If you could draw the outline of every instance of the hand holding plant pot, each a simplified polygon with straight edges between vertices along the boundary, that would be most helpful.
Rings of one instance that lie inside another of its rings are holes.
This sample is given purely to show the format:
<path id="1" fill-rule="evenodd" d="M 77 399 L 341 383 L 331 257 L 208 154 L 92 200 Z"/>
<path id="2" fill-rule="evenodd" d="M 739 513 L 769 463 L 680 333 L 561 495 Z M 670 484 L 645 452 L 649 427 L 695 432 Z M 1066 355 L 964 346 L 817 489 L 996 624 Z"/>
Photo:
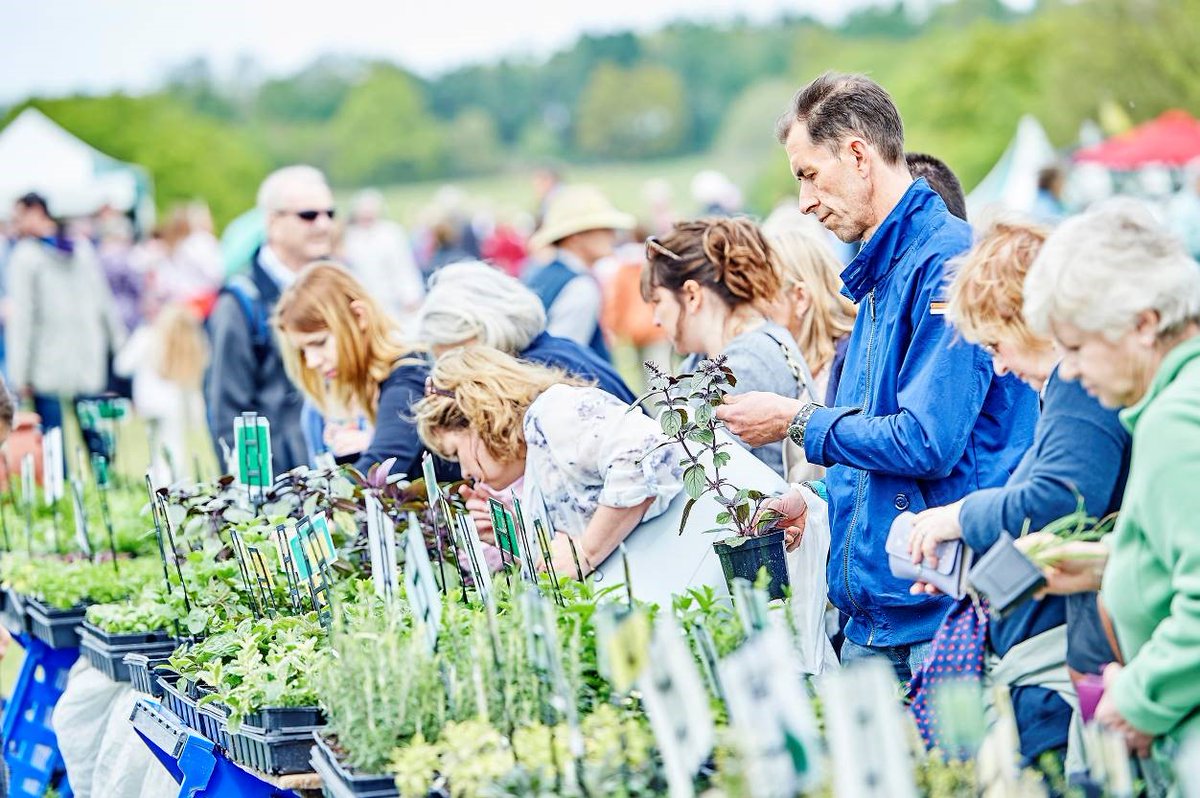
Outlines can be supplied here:
<path id="1" fill-rule="evenodd" d="M 727 448 L 737 444 L 718 436 L 719 419 L 716 412 L 736 383 L 736 377 L 723 358 L 700 361 L 694 373 L 673 376 L 666 374 L 653 363 L 645 364 L 652 375 L 649 392 L 645 398 L 656 400 L 662 432 L 683 451 L 684 488 L 689 498 L 681 518 L 680 533 L 685 529 L 691 511 L 702 496 L 711 495 L 724 508 L 715 518 L 717 527 L 708 531 L 716 533 L 733 533 L 714 543 L 727 581 L 740 577 L 754 582 L 764 566 L 770 577 L 771 598 L 782 598 L 789 583 L 784 546 L 785 530 L 776 528 L 786 512 L 791 523 L 793 544 L 797 543 L 802 530 L 804 512 L 785 500 L 775 500 L 760 491 L 735 486 L 721 473 L 732 457 Z"/>

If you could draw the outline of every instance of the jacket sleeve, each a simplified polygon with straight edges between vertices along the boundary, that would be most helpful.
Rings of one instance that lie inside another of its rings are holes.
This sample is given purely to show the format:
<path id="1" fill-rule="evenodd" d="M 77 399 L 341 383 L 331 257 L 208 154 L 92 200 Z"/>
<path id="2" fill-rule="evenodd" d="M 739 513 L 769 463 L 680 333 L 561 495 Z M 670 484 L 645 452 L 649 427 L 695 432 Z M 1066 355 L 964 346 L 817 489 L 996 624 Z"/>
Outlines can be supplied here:
<path id="1" fill-rule="evenodd" d="M 412 405 L 423 397 L 428 366 L 407 363 L 398 367 L 381 386 L 374 433 L 368 448 L 355 463 L 355 467 L 365 474 L 372 466 L 394 456 L 397 461 L 393 474 L 404 470 L 410 479 L 417 479 L 421 474 L 412 472 L 413 465 L 417 462 L 423 449 L 412 414 Z"/>
<path id="2" fill-rule="evenodd" d="M 990 359 L 982 349 L 961 340 L 942 315 L 931 313 L 932 289 L 928 286 L 918 292 L 911 313 L 912 332 L 901 360 L 897 377 L 896 413 L 870 416 L 853 407 L 820 408 L 812 414 L 805 433 L 805 449 L 808 462 L 826 466 L 839 464 L 878 473 L 925 479 L 944 479 L 964 455 L 966 444 L 980 414 L 993 374 Z M 869 303 L 860 312 L 874 313 Z"/>
<path id="3" fill-rule="evenodd" d="M 233 419 L 242 412 L 255 410 L 256 379 L 261 366 L 256 360 L 249 321 L 234 296 L 224 292 L 219 298 L 209 319 L 209 325 L 212 351 L 205 396 L 208 413 L 210 432 L 218 459 L 222 458 L 221 442 L 222 438 L 231 449 L 234 445 Z"/>
<path id="4" fill-rule="evenodd" d="M 128 335 L 124 322 L 120 317 L 111 287 L 100 263 L 97 253 L 90 245 L 81 245 L 79 256 L 85 259 L 88 278 L 92 284 L 102 317 L 110 351 L 117 352 L 124 344 Z"/>
<path id="5" fill-rule="evenodd" d="M 31 253 L 26 244 L 18 243 L 14 249 L 8 265 L 8 305 L 9 315 L 6 321 L 6 351 L 8 376 L 13 390 L 18 391 L 31 384 L 32 376 L 31 350 L 32 346 L 34 303 L 34 264 L 29 257 Z"/>
<path id="6" fill-rule="evenodd" d="M 1196 679 L 1196 652 L 1200 650 L 1200 536 L 1195 533 L 1200 510 L 1200 430 L 1194 409 L 1180 406 L 1157 418 L 1150 417 L 1159 408 L 1151 408 L 1143 417 L 1137 430 L 1139 456 L 1148 455 L 1137 464 L 1154 475 L 1154 496 L 1142 496 L 1143 531 L 1148 551 L 1142 560 L 1156 559 L 1169 570 L 1171 599 L 1169 615 L 1158 624 L 1148 641 L 1129 661 L 1114 684 L 1113 699 L 1121 715 L 1135 727 L 1155 736 L 1167 733 L 1200 706 L 1200 679 Z M 1140 567 L 1126 562 L 1123 567 Z"/>
<path id="7" fill-rule="evenodd" d="M 1092 517 L 1101 517 L 1110 505 L 1122 467 L 1127 439 L 1114 415 L 1096 405 L 1095 412 L 1062 412 L 1044 416 L 1041 423 L 1046 425 L 1041 449 L 1026 479 L 1016 485 L 977 491 L 965 499 L 960 516 L 964 540 L 976 553 L 983 554 L 994 544 L 1002 530 L 1015 537 L 1020 535 L 1027 518 L 1032 532 L 1075 511 L 1081 498 L 1087 512 Z"/>

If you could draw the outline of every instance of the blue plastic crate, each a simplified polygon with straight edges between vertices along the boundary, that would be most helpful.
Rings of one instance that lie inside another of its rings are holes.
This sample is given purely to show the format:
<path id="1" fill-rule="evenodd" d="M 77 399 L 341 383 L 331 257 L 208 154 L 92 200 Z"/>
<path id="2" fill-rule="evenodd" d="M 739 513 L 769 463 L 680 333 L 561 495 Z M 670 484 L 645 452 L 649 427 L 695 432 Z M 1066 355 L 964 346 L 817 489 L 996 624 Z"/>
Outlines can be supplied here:
<path id="1" fill-rule="evenodd" d="M 67 781 L 64 765 L 50 720 L 53 709 L 65 689 L 69 671 L 79 656 L 78 648 L 51 648 L 39 640 L 22 635 L 15 639 L 26 649 L 26 656 L 14 690 L 5 708 L 2 729 L 5 761 L 9 770 L 9 794 L 15 798 L 42 798 L 48 787 L 54 787 L 62 797 L 73 795 Z"/>
<path id="2" fill-rule="evenodd" d="M 136 703 L 130 718 L 135 730 L 156 757 L 180 784 L 179 798 L 298 798 L 294 792 L 281 789 L 261 780 L 229 761 L 212 742 L 187 727 L 175 716 L 154 700 L 143 698 Z"/>

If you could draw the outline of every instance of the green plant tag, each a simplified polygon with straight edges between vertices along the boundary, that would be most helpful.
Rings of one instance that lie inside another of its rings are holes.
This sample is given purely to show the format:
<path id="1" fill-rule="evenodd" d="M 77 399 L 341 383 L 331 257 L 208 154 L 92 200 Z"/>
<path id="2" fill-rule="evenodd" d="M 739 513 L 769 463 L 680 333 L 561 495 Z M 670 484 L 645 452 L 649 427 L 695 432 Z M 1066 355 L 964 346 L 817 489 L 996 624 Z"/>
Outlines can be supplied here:
<path id="1" fill-rule="evenodd" d="M 270 424 L 267 418 L 249 413 L 234 418 L 234 427 L 239 481 L 244 485 L 261 489 L 269 487 L 273 482 Z"/>
<path id="2" fill-rule="evenodd" d="M 94 552 L 88 531 L 86 512 L 84 505 L 82 483 L 76 478 L 71 481 L 72 505 L 74 520 L 76 543 L 85 556 L 90 559 L 94 556 Z"/>
<path id="3" fill-rule="evenodd" d="M 495 537 L 498 546 L 515 558 L 520 558 L 521 554 L 517 541 L 515 523 L 512 515 L 501 502 L 493 498 L 489 500 L 489 505 Z"/>

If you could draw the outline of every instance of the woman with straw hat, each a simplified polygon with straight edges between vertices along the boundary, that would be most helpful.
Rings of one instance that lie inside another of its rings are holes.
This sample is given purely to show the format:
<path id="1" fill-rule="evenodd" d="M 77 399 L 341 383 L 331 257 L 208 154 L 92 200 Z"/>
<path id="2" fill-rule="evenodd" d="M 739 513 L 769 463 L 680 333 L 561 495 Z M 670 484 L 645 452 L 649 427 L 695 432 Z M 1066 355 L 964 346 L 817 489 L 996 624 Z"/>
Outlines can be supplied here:
<path id="1" fill-rule="evenodd" d="M 547 330 L 550 334 L 574 340 L 591 349 L 608 361 L 609 353 L 600 328 L 601 290 L 592 270 L 597 262 L 613 253 L 616 231 L 633 228 L 635 219 L 630 215 L 618 211 L 599 190 L 590 186 L 579 185 L 565 187 L 556 192 L 548 203 L 543 223 L 530 240 L 531 251 L 554 247 L 552 260 L 532 272 L 527 281 L 547 310 Z"/>

